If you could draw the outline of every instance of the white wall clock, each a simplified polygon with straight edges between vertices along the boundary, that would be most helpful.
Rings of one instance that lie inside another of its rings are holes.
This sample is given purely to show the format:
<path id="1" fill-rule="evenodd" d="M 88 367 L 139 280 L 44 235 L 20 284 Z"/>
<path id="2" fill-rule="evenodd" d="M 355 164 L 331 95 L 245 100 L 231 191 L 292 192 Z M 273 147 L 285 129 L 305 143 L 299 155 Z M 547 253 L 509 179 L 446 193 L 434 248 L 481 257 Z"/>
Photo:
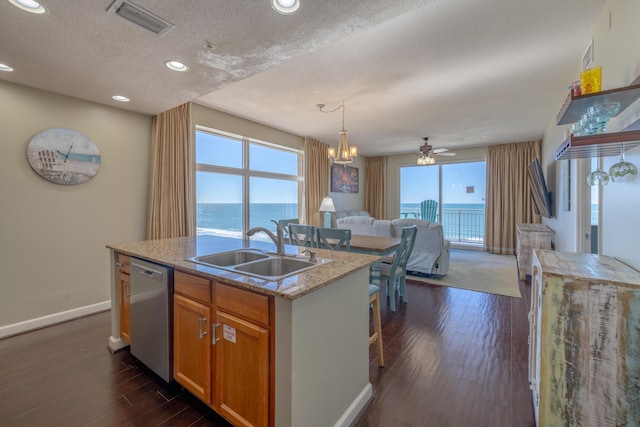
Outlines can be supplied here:
<path id="1" fill-rule="evenodd" d="M 97 174 L 101 161 L 100 152 L 94 143 L 86 136 L 76 131 L 62 128 L 52 128 L 39 133 L 32 138 L 27 148 L 27 158 L 34 171 L 46 180 L 63 185 L 72 185 L 84 183 Z"/>

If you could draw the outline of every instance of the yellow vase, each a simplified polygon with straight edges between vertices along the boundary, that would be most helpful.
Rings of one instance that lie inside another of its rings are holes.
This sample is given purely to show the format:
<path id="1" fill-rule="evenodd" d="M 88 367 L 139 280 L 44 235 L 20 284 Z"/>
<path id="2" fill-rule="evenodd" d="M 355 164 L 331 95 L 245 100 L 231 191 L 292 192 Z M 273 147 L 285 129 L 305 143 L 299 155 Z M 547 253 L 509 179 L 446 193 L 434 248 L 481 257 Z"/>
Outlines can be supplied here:
<path id="1" fill-rule="evenodd" d="M 602 66 L 587 69 L 583 71 L 580 76 L 581 92 L 583 95 L 600 91 L 602 82 Z"/>

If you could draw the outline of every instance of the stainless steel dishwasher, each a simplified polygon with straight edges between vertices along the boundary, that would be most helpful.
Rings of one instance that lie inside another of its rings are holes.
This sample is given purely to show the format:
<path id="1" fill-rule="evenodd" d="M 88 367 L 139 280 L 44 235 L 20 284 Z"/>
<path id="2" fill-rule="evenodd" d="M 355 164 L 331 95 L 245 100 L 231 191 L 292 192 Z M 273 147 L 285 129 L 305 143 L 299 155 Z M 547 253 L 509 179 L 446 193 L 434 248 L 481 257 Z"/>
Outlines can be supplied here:
<path id="1" fill-rule="evenodd" d="M 168 382 L 173 379 L 172 368 L 172 332 L 171 321 L 172 317 L 171 296 L 173 292 L 172 269 L 158 264 L 135 258 L 131 258 L 130 279 L 131 290 L 130 301 L 130 335 L 131 339 L 130 352 L 134 356 L 163 379 Z"/>

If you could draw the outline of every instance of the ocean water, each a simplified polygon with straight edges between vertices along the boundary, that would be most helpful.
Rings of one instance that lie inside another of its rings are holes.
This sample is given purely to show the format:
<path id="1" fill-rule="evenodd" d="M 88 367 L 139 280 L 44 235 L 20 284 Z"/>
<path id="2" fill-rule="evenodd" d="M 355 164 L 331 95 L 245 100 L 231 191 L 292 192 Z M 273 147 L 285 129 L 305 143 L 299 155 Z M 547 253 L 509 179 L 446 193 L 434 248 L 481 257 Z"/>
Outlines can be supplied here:
<path id="1" fill-rule="evenodd" d="M 242 229 L 242 203 L 228 203 L 224 204 L 210 203 L 203 203 L 196 206 L 197 214 L 196 216 L 197 220 L 196 225 L 198 234 L 212 234 L 233 237 L 241 237 Z M 264 227 L 275 232 L 276 226 L 271 220 L 298 218 L 298 204 L 266 203 L 257 203 L 250 206 L 249 228 L 258 227 Z"/>

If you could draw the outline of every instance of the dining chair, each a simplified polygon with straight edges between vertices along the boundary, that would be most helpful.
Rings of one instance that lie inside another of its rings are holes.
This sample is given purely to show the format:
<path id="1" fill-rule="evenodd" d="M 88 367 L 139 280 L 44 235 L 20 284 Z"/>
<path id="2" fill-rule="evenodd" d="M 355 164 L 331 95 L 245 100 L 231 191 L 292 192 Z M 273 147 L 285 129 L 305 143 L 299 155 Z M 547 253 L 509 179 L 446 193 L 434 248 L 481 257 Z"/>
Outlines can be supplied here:
<path id="1" fill-rule="evenodd" d="M 381 321 L 379 297 L 380 287 L 369 283 L 369 303 L 373 313 L 374 332 L 369 338 L 369 345 L 376 343 L 378 363 L 380 367 L 384 366 L 383 346 L 382 341 Z"/>
<path id="2" fill-rule="evenodd" d="M 350 250 L 351 230 L 347 229 L 339 229 L 318 227 L 316 230 L 316 239 L 317 247 L 322 249 L 341 250 Z"/>
<path id="3" fill-rule="evenodd" d="M 398 249 L 392 259 L 392 264 L 382 263 L 380 269 L 380 280 L 385 280 L 387 283 L 387 294 L 389 297 L 389 302 L 391 311 L 396 311 L 395 292 L 397 286 L 399 296 L 407 304 L 406 287 L 406 266 L 414 246 L 417 232 L 417 228 L 415 225 L 410 227 L 404 227 L 401 232 L 400 243 Z"/>
<path id="4" fill-rule="evenodd" d="M 285 233 L 285 238 L 289 239 L 288 238 L 288 225 L 291 224 L 299 224 L 299 219 L 297 218 L 293 218 L 289 219 L 282 219 L 278 220 L 278 224 L 282 226 Z"/>
<path id="5" fill-rule="evenodd" d="M 288 227 L 288 233 L 289 241 L 291 245 L 295 245 L 309 247 L 316 247 L 315 238 L 315 227 L 311 225 L 289 224 Z"/>

